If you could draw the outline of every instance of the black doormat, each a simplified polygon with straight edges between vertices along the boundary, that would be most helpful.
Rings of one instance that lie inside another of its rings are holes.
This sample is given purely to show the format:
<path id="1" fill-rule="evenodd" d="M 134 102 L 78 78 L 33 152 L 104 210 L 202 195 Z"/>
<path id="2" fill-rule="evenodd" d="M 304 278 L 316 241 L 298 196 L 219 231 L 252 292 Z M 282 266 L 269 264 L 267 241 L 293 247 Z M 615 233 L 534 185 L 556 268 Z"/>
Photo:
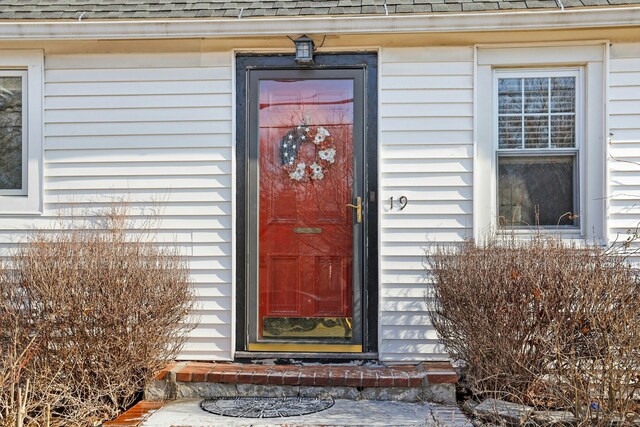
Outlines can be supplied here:
<path id="1" fill-rule="evenodd" d="M 326 410 L 334 405 L 334 400 L 330 397 L 323 398 L 303 397 L 220 397 L 218 398 L 206 399 L 202 401 L 200 405 L 203 410 L 218 415 L 240 418 L 274 418 L 298 416 L 310 414 Z"/>

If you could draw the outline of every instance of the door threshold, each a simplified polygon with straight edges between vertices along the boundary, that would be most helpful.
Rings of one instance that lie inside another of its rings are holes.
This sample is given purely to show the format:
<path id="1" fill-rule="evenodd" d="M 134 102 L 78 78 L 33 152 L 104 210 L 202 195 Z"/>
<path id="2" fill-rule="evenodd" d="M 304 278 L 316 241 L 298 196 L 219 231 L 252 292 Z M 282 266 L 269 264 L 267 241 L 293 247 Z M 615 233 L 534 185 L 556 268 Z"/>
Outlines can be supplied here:
<path id="1" fill-rule="evenodd" d="M 258 351 L 235 351 L 235 360 L 238 361 L 258 359 L 301 359 L 306 361 L 319 360 L 343 361 L 364 360 L 378 360 L 378 353 L 373 352 L 365 353 L 335 352 L 328 353 L 326 352 L 301 353 L 295 352 L 280 352 Z"/>

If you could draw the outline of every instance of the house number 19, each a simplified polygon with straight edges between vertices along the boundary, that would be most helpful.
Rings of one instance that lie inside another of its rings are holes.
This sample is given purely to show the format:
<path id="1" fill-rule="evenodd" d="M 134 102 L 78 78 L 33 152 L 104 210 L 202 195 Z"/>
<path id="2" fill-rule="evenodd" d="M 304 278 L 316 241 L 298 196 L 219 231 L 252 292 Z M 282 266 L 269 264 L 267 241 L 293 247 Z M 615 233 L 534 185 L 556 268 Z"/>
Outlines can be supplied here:
<path id="1" fill-rule="evenodd" d="M 408 200 L 406 196 L 401 196 L 399 199 L 400 206 L 399 210 L 401 211 L 407 206 L 408 202 Z M 390 197 L 390 209 L 393 210 L 394 208 L 394 199 L 393 197 L 394 196 Z"/>

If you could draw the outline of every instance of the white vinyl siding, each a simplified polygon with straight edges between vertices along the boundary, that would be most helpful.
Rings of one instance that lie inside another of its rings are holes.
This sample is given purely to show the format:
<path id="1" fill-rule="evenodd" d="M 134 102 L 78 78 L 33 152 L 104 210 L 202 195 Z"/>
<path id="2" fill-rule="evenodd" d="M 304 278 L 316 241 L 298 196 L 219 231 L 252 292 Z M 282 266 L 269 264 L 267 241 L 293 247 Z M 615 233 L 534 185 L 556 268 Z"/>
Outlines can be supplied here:
<path id="1" fill-rule="evenodd" d="M 428 284 L 424 262 L 425 249 L 434 244 L 462 241 L 472 235 L 473 115 L 473 47 L 443 47 L 439 48 L 385 48 L 380 51 L 380 139 L 379 144 L 380 192 L 380 329 L 379 351 L 381 360 L 388 362 L 412 362 L 447 358 L 429 319 L 427 302 Z M 405 210 L 399 211 L 400 196 L 408 197 Z M 395 208 L 390 211 L 390 197 L 394 198 Z"/>
<path id="2" fill-rule="evenodd" d="M 609 102 L 609 189 L 610 193 L 608 219 L 610 241 L 626 239 L 628 230 L 635 230 L 640 220 L 640 43 L 614 44 L 610 48 Z"/>
<path id="3" fill-rule="evenodd" d="M 235 328 L 233 282 L 233 195 L 234 170 L 232 53 L 214 53 L 100 54 L 54 55 L 45 56 L 44 113 L 44 215 L 35 217 L 22 215 L 0 216 L 0 246 L 11 249 L 28 230 L 52 226 L 60 210 L 71 205 L 88 214 L 121 199 L 130 203 L 134 229 L 149 217 L 159 222 L 159 241 L 176 246 L 188 257 L 198 301 L 199 322 L 180 358 L 190 360 L 232 360 Z M 474 136 L 474 48 L 464 47 L 384 48 L 380 50 L 379 135 L 379 358 L 386 362 L 413 362 L 448 358 L 429 320 L 427 295 L 429 287 L 423 257 L 429 246 L 462 241 L 473 236 L 473 220 L 482 209 L 473 212 Z M 605 195 L 609 240 L 637 225 L 640 212 L 640 44 L 613 44 L 610 50 L 609 117 L 608 191 Z M 590 49 L 574 46 L 561 49 L 559 66 L 590 61 L 586 69 L 604 70 L 604 60 Z M 510 67 L 514 55 L 497 49 L 491 63 Z M 602 134 L 593 130 L 588 141 L 597 152 L 602 146 Z M 597 175 L 605 169 L 603 154 L 587 167 Z M 548 48 L 531 48 L 521 53 L 532 62 Z M 597 94 L 600 82 L 587 80 L 585 89 Z M 399 197 L 407 197 L 407 207 L 399 212 Z M 389 209 L 390 197 L 394 197 L 394 210 Z"/>
<path id="4" fill-rule="evenodd" d="M 45 86 L 44 215 L 36 218 L 0 217 L 1 240 L 4 247 L 14 246 L 22 232 L 34 227 L 48 227 L 54 224 L 56 215 L 65 207 L 74 206 L 76 215 L 84 216 L 122 200 L 129 204 L 133 232 L 150 220 L 156 222 L 159 241 L 178 248 L 187 258 L 191 268 L 193 286 L 198 296 L 196 315 L 199 321 L 181 355 L 182 360 L 230 360 L 232 356 L 233 317 L 232 284 L 232 98 L 231 53 L 214 53 L 50 55 L 45 57 Z"/>

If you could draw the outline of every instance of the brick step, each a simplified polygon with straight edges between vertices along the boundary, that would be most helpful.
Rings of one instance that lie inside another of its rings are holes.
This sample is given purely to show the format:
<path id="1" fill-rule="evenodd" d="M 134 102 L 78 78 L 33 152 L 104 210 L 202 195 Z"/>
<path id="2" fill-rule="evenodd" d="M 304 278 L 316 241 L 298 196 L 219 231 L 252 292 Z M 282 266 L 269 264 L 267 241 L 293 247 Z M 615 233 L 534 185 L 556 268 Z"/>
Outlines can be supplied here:
<path id="1" fill-rule="evenodd" d="M 245 363 L 221 363 L 181 362 L 169 366 L 158 374 L 155 381 L 146 389 L 146 398 L 152 400 L 221 396 L 261 395 L 268 396 L 311 395 L 330 395 L 336 398 L 415 401 L 424 400 L 451 404 L 455 397 L 455 385 L 459 379 L 456 371 L 449 362 L 429 362 L 416 365 L 387 366 L 383 365 L 343 365 L 333 364 L 311 365 L 276 365 Z"/>
<path id="2" fill-rule="evenodd" d="M 136 427 L 142 424 L 147 418 L 164 405 L 164 402 L 150 401 L 140 401 L 124 413 L 120 415 L 116 418 L 110 421 L 103 423 L 103 427 Z"/>

